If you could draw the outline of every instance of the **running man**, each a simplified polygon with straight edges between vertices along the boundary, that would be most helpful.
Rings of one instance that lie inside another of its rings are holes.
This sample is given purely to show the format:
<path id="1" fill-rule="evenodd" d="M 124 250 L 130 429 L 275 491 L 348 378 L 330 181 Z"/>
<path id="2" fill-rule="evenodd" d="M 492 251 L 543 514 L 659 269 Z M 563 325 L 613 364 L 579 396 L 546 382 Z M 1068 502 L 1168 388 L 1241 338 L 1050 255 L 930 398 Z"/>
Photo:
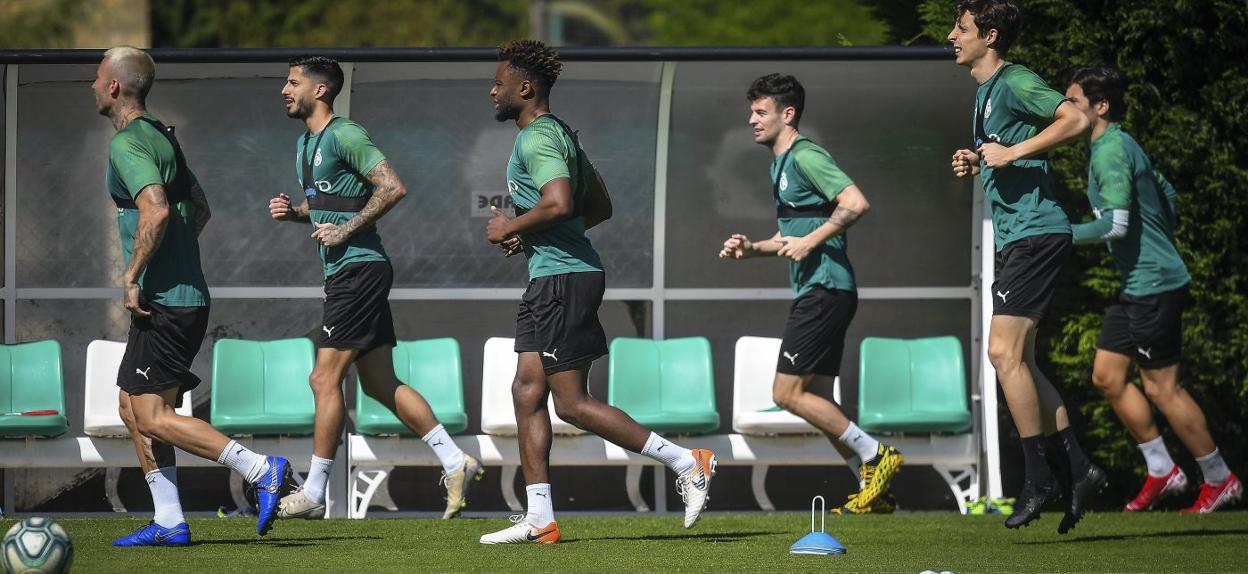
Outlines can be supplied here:
<path id="1" fill-rule="evenodd" d="M 282 91 L 288 117 L 304 121 L 307 131 L 296 139 L 295 172 L 306 200 L 295 207 L 286 193 L 269 200 L 269 212 L 274 220 L 314 224 L 311 238 L 316 240 L 326 282 L 322 325 L 316 336 L 317 356 L 310 382 L 315 398 L 314 449 L 307 481 L 281 501 L 281 518 L 322 518 L 325 512 L 325 491 L 346 416 L 342 382 L 349 365 L 355 364 L 363 392 L 387 407 L 406 426 L 428 443 L 444 467 L 441 483 L 448 489 L 444 519 L 454 518 L 465 505 L 470 480 L 480 478 L 484 471 L 479 461 L 463 452 L 436 418 L 426 400 L 412 388 L 399 381 L 394 373 L 392 353 L 396 340 L 388 298 L 394 276 L 375 223 L 407 194 L 395 171 L 359 124 L 333 114 L 333 103 L 344 84 L 343 70 L 333 58 L 305 56 L 290 60 L 288 77 Z"/>
<path id="2" fill-rule="evenodd" d="M 847 503 L 834 512 L 849 514 L 893 511 L 888 485 L 904 461 L 900 451 L 871 437 L 846 417 L 836 404 L 806 389 L 816 378 L 830 387 L 839 373 L 847 328 L 855 315 L 858 302 L 854 273 L 846 252 L 847 230 L 871 208 L 865 196 L 824 149 L 799 133 L 799 124 L 804 108 L 805 90 L 793 75 L 770 74 L 756 79 L 746 93 L 750 108 L 749 122 L 755 143 L 768 147 L 773 155 L 770 170 L 779 231 L 767 240 L 751 241 L 745 234 L 732 234 L 724 243 L 719 257 L 739 260 L 754 257 L 782 257 L 790 260 L 789 280 L 795 296 L 785 328 L 773 386 L 773 398 L 777 405 L 809 422 L 827 437 L 854 473 L 861 490 L 850 495 Z"/>
<path id="3" fill-rule="evenodd" d="M 1153 418 L 1150 403 L 1158 407 L 1200 466 L 1204 479 L 1196 502 L 1182 512 L 1206 513 L 1231 504 L 1242 496 L 1242 485 L 1224 461 L 1208 429 L 1204 412 L 1177 380 L 1182 346 L 1182 311 L 1187 302 L 1190 277 L 1175 244 L 1174 233 L 1177 220 L 1177 193 L 1134 140 L 1119 124 L 1126 112 L 1123 78 L 1112 68 L 1094 67 L 1074 70 L 1066 83 L 1066 96 L 1092 124 L 1087 194 L 1095 215 L 1094 221 L 1073 225 L 1074 244 L 1106 243 L 1122 278 L 1122 290 L 1106 311 L 1094 363 L 1093 380 L 1135 440 L 1146 461 L 1148 476 L 1139 494 L 1123 508 L 1127 511 L 1145 511 L 1163 496 L 1182 491 L 1188 482 L 1185 473 L 1173 462 Z M 1145 393 L 1127 382 L 1132 363 L 1138 365 Z"/>
<path id="4" fill-rule="evenodd" d="M 1046 501 L 1060 499 L 1059 485 L 1045 458 L 1045 436 L 1058 432 L 1070 462 L 1073 483 L 1067 510 L 1057 529 L 1060 534 L 1071 530 L 1086 511 L 1088 499 L 1106 484 L 1106 474 L 1085 456 L 1070 426 L 1066 408 L 1056 388 L 1036 366 L 1034 349 L 1037 325 L 1047 309 L 1071 249 L 1070 222 L 1052 194 L 1046 152 L 1080 135 L 1088 126 L 1087 118 L 1030 70 L 1003 59 L 1021 30 L 1021 13 L 1010 0 L 958 0 L 955 10 L 955 24 L 948 37 L 954 49 L 956 63 L 966 67 L 979 86 L 975 100 L 973 133 L 976 149 L 957 149 L 952 158 L 953 173 L 959 177 L 980 175 L 991 211 L 995 233 L 995 279 L 990 292 L 994 305 L 987 350 L 1023 444 L 1025 459 L 1025 483 L 1012 513 L 1005 521 L 1006 528 L 1017 528 L 1035 521 Z"/>
<path id="5" fill-rule="evenodd" d="M 704 449 L 688 450 L 642 427 L 621 410 L 598 401 L 586 392 L 591 362 L 607 353 L 606 337 L 597 315 L 605 290 L 604 267 L 584 232 L 611 217 L 612 206 L 604 183 L 580 145 L 575 132 L 549 111 L 549 93 L 563 67 L 556 52 L 539 42 L 518 39 L 499 48 L 499 61 L 491 93 L 497 121 L 514 121 L 520 130 L 506 169 L 507 187 L 517 209 L 513 219 L 496 210 L 486 229 L 489 242 L 501 245 L 508 257 L 522 249 L 528 261 L 529 283 L 519 307 L 515 351 L 519 354 L 517 373 L 512 390 L 527 497 L 527 515 L 513 517 L 513 526 L 480 537 L 482 544 L 557 543 L 561 535 L 554 517 L 548 473 L 551 427 L 546 397 L 553 392 L 556 413 L 562 419 L 622 447 L 659 461 L 677 473 L 677 488 L 686 504 L 684 526 L 691 529 L 702 513 L 716 465 L 714 453 Z"/>
<path id="6" fill-rule="evenodd" d="M 155 80 L 155 63 L 146 52 L 125 45 L 106 51 L 92 86 L 98 113 L 108 117 L 116 131 L 109 145 L 106 187 L 116 207 L 124 262 L 123 305 L 132 315 L 127 344 L 118 375 L 120 415 L 128 429 L 151 493 L 155 509 L 154 521 L 115 541 L 113 546 L 183 546 L 191 543 L 190 527 L 185 522 L 178 493 L 174 447 L 232 468 L 257 488 L 259 510 L 257 532 L 263 537 L 273 525 L 280 490 L 289 478 L 287 459 L 255 453 L 223 435 L 203 420 L 177 414 L 183 395 L 202 382 L 190 369 L 204 339 L 209 317 L 210 297 L 201 267 L 198 237 L 211 216 L 205 194 L 186 162 L 172 130 L 146 111 L 146 98 Z"/>

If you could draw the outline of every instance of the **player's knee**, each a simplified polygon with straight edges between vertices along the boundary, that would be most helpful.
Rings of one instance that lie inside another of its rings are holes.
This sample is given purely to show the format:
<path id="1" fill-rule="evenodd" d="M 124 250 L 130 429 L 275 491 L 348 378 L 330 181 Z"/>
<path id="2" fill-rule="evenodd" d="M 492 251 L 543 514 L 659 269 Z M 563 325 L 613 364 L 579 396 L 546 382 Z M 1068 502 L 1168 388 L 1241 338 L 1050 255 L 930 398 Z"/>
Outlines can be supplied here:
<path id="1" fill-rule="evenodd" d="M 1144 391 L 1149 400 L 1155 404 L 1166 404 L 1173 400 L 1177 397 L 1179 390 L 1177 383 L 1158 383 L 1145 380 L 1144 385 Z"/>
<path id="2" fill-rule="evenodd" d="M 1116 399 L 1122 395 L 1125 389 L 1126 382 L 1123 377 L 1094 371 L 1092 378 L 1093 385 L 1108 399 L 1112 400 Z"/>
<path id="3" fill-rule="evenodd" d="M 1012 371 L 1020 367 L 1022 358 L 1020 352 L 1011 345 L 1003 341 L 995 340 L 990 340 L 987 353 L 990 361 L 994 368 L 999 372 L 1008 371 Z"/>
<path id="4" fill-rule="evenodd" d="M 581 398 L 572 398 L 572 399 L 556 397 L 554 401 L 555 412 L 558 417 L 564 421 L 578 428 L 583 428 L 582 423 L 584 417 L 582 413 L 587 402 Z"/>
<path id="5" fill-rule="evenodd" d="M 124 402 L 119 404 L 118 411 L 119 415 L 123 422 L 129 429 L 134 429 L 136 425 L 132 409 Z"/>
<path id="6" fill-rule="evenodd" d="M 788 411 L 793 411 L 796 405 L 801 390 L 791 385 L 781 384 L 775 384 L 773 387 L 773 400 L 776 405 Z"/>
<path id="7" fill-rule="evenodd" d="M 154 440 L 163 440 L 160 438 L 164 435 L 165 429 L 165 422 L 161 416 L 145 416 L 136 418 L 135 424 L 141 435 Z"/>
<path id="8" fill-rule="evenodd" d="M 339 392 L 341 381 L 325 372 L 314 370 L 309 379 L 309 383 L 314 394 L 319 395 L 325 393 Z"/>

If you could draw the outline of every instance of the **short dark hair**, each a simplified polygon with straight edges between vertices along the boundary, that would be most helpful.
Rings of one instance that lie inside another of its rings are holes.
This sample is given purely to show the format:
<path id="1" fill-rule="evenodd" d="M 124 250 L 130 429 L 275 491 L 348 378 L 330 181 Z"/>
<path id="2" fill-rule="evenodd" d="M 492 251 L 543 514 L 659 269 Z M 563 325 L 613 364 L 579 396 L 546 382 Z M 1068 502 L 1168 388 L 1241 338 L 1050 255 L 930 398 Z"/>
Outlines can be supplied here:
<path id="1" fill-rule="evenodd" d="M 774 100 L 779 110 L 789 107 L 793 107 L 795 111 L 793 123 L 795 127 L 799 123 L 803 112 L 805 95 L 804 87 L 794 76 L 773 73 L 758 78 L 751 85 L 746 94 L 748 101 L 753 102 L 764 97 L 769 97 Z"/>
<path id="2" fill-rule="evenodd" d="M 1124 81 L 1121 74 L 1114 68 L 1103 66 L 1078 67 L 1066 73 L 1064 84 L 1066 88 L 1074 84 L 1079 85 L 1091 104 L 1095 104 L 1103 101 L 1108 103 L 1109 110 L 1105 117 L 1112 122 L 1121 121 L 1125 114 L 1127 107 L 1124 100 Z"/>
<path id="3" fill-rule="evenodd" d="M 985 38 L 990 30 L 996 29 L 998 33 L 997 41 L 988 47 L 995 49 L 999 55 L 1005 55 L 1017 38 L 1022 26 L 1022 16 L 1018 7 L 1009 0 L 957 0 L 955 7 L 955 23 L 965 13 L 969 12 L 972 16 L 978 31 L 978 37 Z"/>
<path id="4" fill-rule="evenodd" d="M 511 41 L 498 47 L 498 60 L 508 62 L 510 68 L 519 72 L 526 78 L 538 86 L 538 91 L 543 94 L 548 94 L 555 83 L 563 67 L 556 50 L 539 41 L 523 39 Z"/>
<path id="5" fill-rule="evenodd" d="M 341 67 L 337 61 L 329 57 L 312 55 L 304 55 L 293 58 L 289 61 L 289 67 L 300 67 L 305 74 L 315 77 L 326 85 L 328 89 L 327 99 L 331 104 L 343 88 L 344 82 L 344 74 Z"/>

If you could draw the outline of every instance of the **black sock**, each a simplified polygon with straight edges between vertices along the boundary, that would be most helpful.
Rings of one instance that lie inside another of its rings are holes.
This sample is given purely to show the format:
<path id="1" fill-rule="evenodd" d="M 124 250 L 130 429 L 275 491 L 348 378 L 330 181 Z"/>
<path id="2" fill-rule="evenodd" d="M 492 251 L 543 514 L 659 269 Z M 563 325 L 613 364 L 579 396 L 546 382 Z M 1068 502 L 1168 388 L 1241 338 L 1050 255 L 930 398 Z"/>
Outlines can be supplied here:
<path id="1" fill-rule="evenodd" d="M 1043 435 L 1021 438 L 1025 459 L 1025 479 L 1038 483 L 1047 481 L 1052 477 L 1052 472 L 1045 458 L 1045 438 Z"/>
<path id="2" fill-rule="evenodd" d="M 1079 444 L 1071 426 L 1058 433 L 1066 453 L 1071 466 L 1071 475 L 1074 480 L 1080 479 L 1088 470 L 1090 463 Z"/>

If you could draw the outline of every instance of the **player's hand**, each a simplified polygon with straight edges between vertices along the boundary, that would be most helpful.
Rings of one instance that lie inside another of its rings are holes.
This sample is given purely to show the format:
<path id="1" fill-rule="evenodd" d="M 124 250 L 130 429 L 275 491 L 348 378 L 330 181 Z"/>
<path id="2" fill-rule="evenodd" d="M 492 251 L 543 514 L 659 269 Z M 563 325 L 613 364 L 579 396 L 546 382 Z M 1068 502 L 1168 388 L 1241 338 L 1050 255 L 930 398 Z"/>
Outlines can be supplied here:
<path id="1" fill-rule="evenodd" d="M 272 198 L 269 203 L 269 210 L 272 218 L 279 221 L 286 221 L 290 219 L 294 213 L 289 196 L 283 193 L 279 193 L 277 197 Z"/>
<path id="2" fill-rule="evenodd" d="M 487 235 L 487 240 L 494 244 L 499 244 L 508 238 L 508 224 L 511 219 L 495 206 L 490 206 L 492 216 L 487 225 L 486 233 Z"/>
<path id="3" fill-rule="evenodd" d="M 969 149 L 959 149 L 953 155 L 951 165 L 955 176 L 960 177 L 977 176 L 980 172 L 979 162 L 981 158 Z"/>
<path id="4" fill-rule="evenodd" d="M 313 222 L 316 229 L 310 236 L 326 247 L 335 247 L 345 242 L 347 238 L 345 234 L 338 225 L 330 223 L 319 223 Z"/>
<path id="5" fill-rule="evenodd" d="M 511 257 L 523 252 L 523 244 L 520 236 L 514 236 L 503 241 L 499 245 L 503 252 L 505 257 Z"/>
<path id="6" fill-rule="evenodd" d="M 818 246 L 805 237 L 796 237 L 786 236 L 781 238 L 777 241 L 783 245 L 777 252 L 777 256 L 788 258 L 795 262 L 800 262 L 810 254 Z"/>
<path id="7" fill-rule="evenodd" d="M 977 151 L 979 156 L 987 167 L 994 168 L 999 168 L 1010 164 L 1017 159 L 1014 155 L 1010 148 L 997 143 L 988 142 L 982 145 Z"/>
<path id="8" fill-rule="evenodd" d="M 151 316 L 151 312 L 141 307 L 141 289 L 138 283 L 128 283 L 123 286 L 123 306 L 135 317 L 143 318 Z"/>
<path id="9" fill-rule="evenodd" d="M 743 259 L 749 257 L 754 246 L 747 236 L 740 234 L 732 234 L 724 243 L 718 257 L 722 258 Z"/>

